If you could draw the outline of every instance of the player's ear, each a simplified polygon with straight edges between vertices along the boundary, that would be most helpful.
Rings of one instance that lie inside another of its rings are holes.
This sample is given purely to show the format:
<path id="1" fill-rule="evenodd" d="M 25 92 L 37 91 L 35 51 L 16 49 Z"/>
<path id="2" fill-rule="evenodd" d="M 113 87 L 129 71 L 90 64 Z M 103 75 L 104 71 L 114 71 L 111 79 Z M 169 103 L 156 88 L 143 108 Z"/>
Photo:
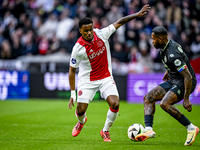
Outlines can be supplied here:
<path id="1" fill-rule="evenodd" d="M 79 31 L 82 35 L 82 30 L 80 29 L 79 30 Z"/>
<path id="2" fill-rule="evenodd" d="M 159 34 L 158 38 L 160 42 L 164 39 L 164 37 L 160 35 Z"/>

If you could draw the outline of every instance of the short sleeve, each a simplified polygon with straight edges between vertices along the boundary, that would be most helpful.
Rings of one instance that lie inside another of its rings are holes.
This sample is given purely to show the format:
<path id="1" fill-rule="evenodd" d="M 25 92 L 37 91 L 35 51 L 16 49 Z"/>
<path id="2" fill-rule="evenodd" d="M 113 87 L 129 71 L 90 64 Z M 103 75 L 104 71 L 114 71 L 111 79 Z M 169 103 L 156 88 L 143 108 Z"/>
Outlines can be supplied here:
<path id="1" fill-rule="evenodd" d="M 76 68 L 78 68 L 79 64 L 81 60 L 81 57 L 80 50 L 82 46 L 77 43 L 76 43 L 73 48 L 72 51 L 70 61 L 70 66 Z"/>
<path id="2" fill-rule="evenodd" d="M 98 35 L 102 36 L 100 37 L 106 40 L 108 40 L 111 35 L 116 31 L 116 29 L 113 24 L 110 25 L 100 30 L 98 29 L 94 29 L 96 33 L 97 31 Z"/>

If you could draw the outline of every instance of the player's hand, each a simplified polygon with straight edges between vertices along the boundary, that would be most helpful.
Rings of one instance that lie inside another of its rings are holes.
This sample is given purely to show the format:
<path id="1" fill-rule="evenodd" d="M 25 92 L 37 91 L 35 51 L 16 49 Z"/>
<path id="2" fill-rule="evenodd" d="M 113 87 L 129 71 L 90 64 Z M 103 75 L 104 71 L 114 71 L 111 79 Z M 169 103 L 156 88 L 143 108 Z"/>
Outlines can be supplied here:
<path id="1" fill-rule="evenodd" d="M 163 81 L 168 81 L 170 79 L 168 75 L 168 72 L 166 71 L 163 78 Z"/>
<path id="2" fill-rule="evenodd" d="M 186 110 L 187 109 L 188 112 L 191 112 L 192 110 L 192 105 L 189 99 L 187 100 L 183 100 L 183 106 Z"/>
<path id="3" fill-rule="evenodd" d="M 74 104 L 76 101 L 76 91 L 74 90 L 71 91 L 71 96 L 69 102 L 68 109 L 71 109 L 73 105 L 74 108 Z"/>
<path id="4" fill-rule="evenodd" d="M 147 13 L 147 11 L 148 13 L 151 7 L 150 8 L 149 4 L 145 4 L 147 5 L 144 5 L 142 9 L 138 12 L 138 17 L 142 17 L 146 15 Z"/>
<path id="5" fill-rule="evenodd" d="M 73 98 L 70 98 L 69 102 L 68 109 L 72 109 L 72 105 L 74 108 L 74 102 Z"/>

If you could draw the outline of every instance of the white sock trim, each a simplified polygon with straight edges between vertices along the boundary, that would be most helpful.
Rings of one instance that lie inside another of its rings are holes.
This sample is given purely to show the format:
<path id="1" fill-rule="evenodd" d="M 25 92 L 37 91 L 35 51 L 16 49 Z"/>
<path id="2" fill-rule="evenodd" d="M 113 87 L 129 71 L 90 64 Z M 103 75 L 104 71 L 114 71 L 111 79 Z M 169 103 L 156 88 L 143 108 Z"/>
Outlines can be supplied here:
<path id="1" fill-rule="evenodd" d="M 191 123 L 187 126 L 186 127 L 187 131 L 191 131 L 195 130 L 195 126 Z"/>

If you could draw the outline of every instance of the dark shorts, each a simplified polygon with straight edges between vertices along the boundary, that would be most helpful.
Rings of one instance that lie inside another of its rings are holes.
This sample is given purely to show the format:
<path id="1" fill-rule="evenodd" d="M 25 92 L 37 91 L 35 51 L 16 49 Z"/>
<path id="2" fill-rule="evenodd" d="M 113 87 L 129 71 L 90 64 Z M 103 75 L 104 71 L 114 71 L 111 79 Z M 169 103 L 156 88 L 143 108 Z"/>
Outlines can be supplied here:
<path id="1" fill-rule="evenodd" d="M 167 81 L 160 84 L 160 85 L 166 92 L 170 91 L 174 92 L 177 96 L 179 101 L 181 101 L 183 99 L 185 90 L 184 83 L 175 84 L 173 83 L 169 80 Z M 196 84 L 192 84 L 191 93 L 195 90 L 196 86 Z"/>

